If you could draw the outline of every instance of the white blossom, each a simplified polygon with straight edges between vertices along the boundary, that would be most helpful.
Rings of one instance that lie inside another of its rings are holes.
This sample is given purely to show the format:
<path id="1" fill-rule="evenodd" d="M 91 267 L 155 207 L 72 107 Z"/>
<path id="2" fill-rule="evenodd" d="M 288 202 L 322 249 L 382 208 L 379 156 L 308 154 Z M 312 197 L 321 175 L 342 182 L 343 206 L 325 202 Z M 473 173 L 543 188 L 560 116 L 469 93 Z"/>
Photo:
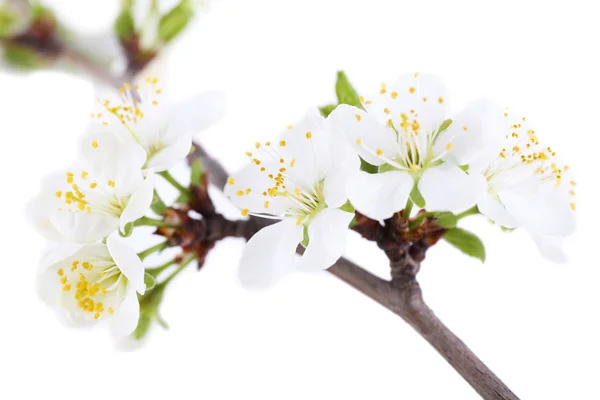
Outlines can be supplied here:
<path id="1" fill-rule="evenodd" d="M 29 217 L 42 235 L 53 241 L 67 240 L 82 243 L 90 243 L 105 238 L 118 228 L 124 229 L 125 225 L 142 217 L 149 209 L 153 198 L 154 186 L 154 175 L 149 171 L 144 179 L 141 168 L 146 157 L 138 146 L 125 141 L 102 125 L 92 124 L 89 131 L 82 140 L 80 148 L 81 157 L 73 166 L 64 171 L 56 173 L 45 178 L 42 183 L 42 192 L 32 200 L 28 208 Z"/>
<path id="2" fill-rule="evenodd" d="M 345 248 L 347 228 L 354 214 L 339 209 L 346 203 L 347 174 L 349 170 L 358 168 L 358 159 L 347 147 L 344 139 L 330 130 L 327 121 L 313 108 L 299 123 L 288 126 L 276 142 L 256 143 L 252 151 L 247 153 L 251 164 L 229 179 L 224 191 L 235 205 L 242 209 L 242 216 L 252 215 L 281 221 L 262 229 L 248 241 L 240 261 L 240 278 L 243 284 L 253 287 L 264 287 L 272 284 L 287 272 L 293 269 L 296 248 L 306 235 L 308 246 L 297 266 L 300 270 L 320 270 L 328 268 L 341 256 Z"/>
<path id="3" fill-rule="evenodd" d="M 133 86 L 127 84 L 119 90 L 120 97 L 110 96 L 105 100 L 98 99 L 102 111 L 91 114 L 106 126 L 111 126 L 125 136 L 141 146 L 147 155 L 144 169 L 152 169 L 158 172 L 167 170 L 184 159 L 191 149 L 193 135 L 207 128 L 218 121 L 223 116 L 225 100 L 222 93 L 216 92 L 205 92 L 174 106 L 164 99 L 163 91 L 158 84 L 158 79 L 147 77 L 142 83 L 138 83 Z"/>
<path id="4" fill-rule="evenodd" d="M 565 257 L 560 250 L 560 239 L 571 234 L 575 228 L 575 191 L 576 183 L 568 166 L 561 163 L 553 149 L 541 143 L 537 133 L 525 118 L 517 117 L 506 111 L 502 123 L 503 133 L 500 145 L 482 153 L 477 160 L 470 165 L 469 173 L 480 177 L 484 183 L 477 199 L 477 205 L 480 212 L 499 225 L 509 228 L 523 227 L 529 232 L 543 255 L 554 261 L 564 261 Z"/>
<path id="5" fill-rule="evenodd" d="M 135 252 L 125 244 L 111 236 L 107 239 L 107 243 L 86 244 L 74 249 L 72 245 L 63 245 L 53 250 L 42 267 L 37 282 L 38 293 L 45 302 L 56 308 L 64 321 L 73 326 L 90 326 L 103 322 L 108 322 L 114 335 L 119 337 L 129 335 L 137 325 L 140 311 L 137 294 L 143 295 L 146 288 L 144 281 L 144 268 L 141 261 Z"/>
<path id="6" fill-rule="evenodd" d="M 431 75 L 415 73 L 403 76 L 394 84 L 389 87 L 383 83 L 379 93 L 369 99 L 361 98 L 365 110 L 346 105 L 339 105 L 330 116 L 334 126 L 348 138 L 354 148 L 364 160 L 380 168 L 379 174 L 357 172 L 349 189 L 349 199 L 358 211 L 374 219 L 384 219 L 404 208 L 415 184 L 425 201 L 427 210 L 439 210 L 462 211 L 474 205 L 478 181 L 466 174 L 459 166 L 470 162 L 476 153 L 478 145 L 483 146 L 485 142 L 482 122 L 492 114 L 493 105 L 485 101 L 474 102 L 458 115 L 452 117 L 453 123 L 447 127 L 443 125 L 449 118 L 446 106 L 448 99 L 447 92 L 443 84 Z"/>

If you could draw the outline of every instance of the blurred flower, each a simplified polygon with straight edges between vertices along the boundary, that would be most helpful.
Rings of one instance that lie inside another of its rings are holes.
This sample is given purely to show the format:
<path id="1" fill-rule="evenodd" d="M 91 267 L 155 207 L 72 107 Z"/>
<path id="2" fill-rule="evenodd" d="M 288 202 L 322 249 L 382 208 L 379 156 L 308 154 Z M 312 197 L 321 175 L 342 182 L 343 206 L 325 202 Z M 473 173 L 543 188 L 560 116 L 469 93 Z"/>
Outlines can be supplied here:
<path id="1" fill-rule="evenodd" d="M 118 228 L 124 229 L 125 225 L 143 216 L 149 209 L 153 198 L 154 186 L 153 173 L 149 172 L 144 180 L 141 169 L 144 162 L 144 155 L 139 146 L 124 141 L 115 133 L 103 125 L 92 124 L 90 131 L 81 142 L 81 159 L 67 170 L 47 177 L 43 182 L 42 193 L 31 202 L 28 208 L 29 217 L 41 234 L 52 240 L 65 239 L 81 243 L 88 243 L 105 238 Z"/>
<path id="2" fill-rule="evenodd" d="M 304 270 L 320 270 L 328 268 L 341 256 L 345 248 L 347 227 L 355 214 L 339 209 L 346 203 L 347 172 L 353 168 L 358 169 L 358 158 L 347 150 L 345 141 L 330 130 L 317 109 L 313 109 L 297 124 L 289 126 L 276 142 L 256 143 L 252 152 L 247 153 L 251 164 L 230 178 L 224 192 L 235 205 L 242 209 L 242 216 L 253 215 L 282 221 L 262 229 L 249 240 L 242 255 L 240 269 L 240 279 L 244 285 L 252 287 L 264 287 L 272 284 L 293 267 L 296 248 L 301 241 L 307 247 L 297 267 Z"/>
<path id="3" fill-rule="evenodd" d="M 502 138 L 504 143 L 480 155 L 479 159 L 471 164 L 469 173 L 483 178 L 485 184 L 478 197 L 477 204 L 480 212 L 496 223 L 507 228 L 523 227 L 528 230 L 544 256 L 555 261 L 564 261 L 564 256 L 560 250 L 559 242 L 561 237 L 571 234 L 575 228 L 575 212 L 576 207 L 574 199 L 576 183 L 571 176 L 570 167 L 561 164 L 552 148 L 541 144 L 535 131 L 525 118 L 514 117 L 505 111 L 502 125 L 505 129 Z"/>
<path id="4" fill-rule="evenodd" d="M 158 78 L 147 78 L 142 83 L 138 83 L 133 86 L 126 84 L 120 91 L 120 98 L 110 98 L 98 101 L 107 113 L 98 113 L 99 118 L 104 124 L 111 125 L 117 120 L 123 125 L 125 136 L 131 138 L 145 150 L 147 158 L 143 169 L 153 169 L 157 171 L 167 170 L 184 159 L 190 151 L 193 135 L 207 128 L 221 118 L 224 101 L 222 94 L 215 92 L 208 92 L 200 94 L 179 104 L 171 105 L 164 99 L 162 90 L 158 85 Z"/>
<path id="5" fill-rule="evenodd" d="M 333 125 L 349 139 L 353 147 L 364 160 L 380 169 L 378 174 L 369 174 L 365 172 L 357 172 L 349 189 L 348 197 L 357 210 L 374 219 L 384 219 L 403 209 L 415 184 L 424 199 L 428 210 L 440 210 L 461 211 L 474 205 L 477 182 L 464 172 L 459 166 L 467 163 L 473 158 L 477 145 L 484 145 L 481 123 L 489 114 L 493 106 L 483 101 L 474 102 L 450 122 L 446 108 L 447 100 L 446 88 L 438 79 L 431 75 L 417 73 L 403 76 L 389 88 L 383 83 L 379 93 L 371 99 L 360 98 L 366 111 L 353 106 L 339 105 L 330 115 Z M 470 140 L 470 146 L 465 145 L 464 140 Z"/>
<path id="6" fill-rule="evenodd" d="M 57 247 L 50 257 L 54 259 L 44 266 L 38 277 L 37 288 L 42 299 L 50 305 L 58 308 L 60 316 L 68 323 L 75 326 L 90 326 L 105 321 L 110 321 L 110 327 L 116 337 L 129 335 L 137 326 L 139 315 L 139 304 L 137 294 L 143 295 L 146 287 L 144 283 L 144 269 L 141 261 L 133 250 L 113 237 L 108 237 L 107 243 L 87 244 L 74 251 L 72 246 Z"/>

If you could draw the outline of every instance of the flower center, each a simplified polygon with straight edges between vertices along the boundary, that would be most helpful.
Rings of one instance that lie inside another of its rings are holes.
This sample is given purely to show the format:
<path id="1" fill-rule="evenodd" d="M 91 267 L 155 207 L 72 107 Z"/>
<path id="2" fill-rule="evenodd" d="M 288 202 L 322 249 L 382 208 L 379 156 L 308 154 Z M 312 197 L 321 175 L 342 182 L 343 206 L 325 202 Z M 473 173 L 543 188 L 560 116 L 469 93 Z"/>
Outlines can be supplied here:
<path id="1" fill-rule="evenodd" d="M 568 165 L 560 166 L 556 160 L 556 154 L 551 147 L 543 147 L 540 143 L 535 131 L 525 126 L 526 117 L 522 117 L 520 122 L 511 125 L 509 133 L 505 137 L 506 145 L 492 162 L 482 172 L 488 183 L 488 192 L 495 197 L 503 189 L 516 185 L 525 184 L 535 181 L 545 184 L 553 184 L 557 189 L 562 187 L 565 174 L 570 170 Z M 568 180 L 569 194 L 574 197 L 576 184 L 575 180 Z M 575 211 L 575 203 L 571 202 L 570 207 Z"/>
<path id="2" fill-rule="evenodd" d="M 264 206 L 265 214 L 252 213 L 254 215 L 268 218 L 273 216 L 267 214 L 269 210 L 271 199 L 277 197 L 284 201 L 285 206 L 284 217 L 296 218 L 297 224 L 310 223 L 317 213 L 326 208 L 323 192 L 323 180 L 312 184 L 304 182 L 298 171 L 293 171 L 296 164 L 296 159 L 287 160 L 277 147 L 284 148 L 288 143 L 284 140 L 280 140 L 278 146 L 274 146 L 268 141 L 263 144 L 256 142 L 255 147 L 261 154 L 266 156 L 268 162 L 258 159 L 259 155 L 248 152 L 246 154 L 261 172 L 267 176 L 272 185 L 261 193 L 265 198 Z M 245 191 L 240 189 L 235 195 L 242 196 L 251 193 L 252 189 L 248 187 Z M 305 140 L 311 140 L 313 132 L 305 132 Z M 243 209 L 241 215 L 249 215 L 249 210 Z"/>
<path id="3" fill-rule="evenodd" d="M 89 261 L 74 260 L 71 265 L 66 271 L 62 268 L 57 271 L 58 278 L 62 287 L 62 291 L 67 293 L 71 300 L 75 302 L 77 308 L 92 315 L 94 319 L 98 319 L 106 313 L 110 314 L 114 313 L 112 294 L 119 288 L 120 284 L 124 278 L 117 266 L 113 262 L 109 262 L 105 260 L 99 260 L 95 264 Z"/>
<path id="4" fill-rule="evenodd" d="M 118 218 L 122 212 L 126 205 L 126 200 L 118 198 L 114 193 L 115 181 L 109 180 L 105 183 L 99 184 L 95 181 L 88 179 L 89 175 L 87 171 L 81 171 L 80 173 L 66 172 L 66 182 L 68 190 L 56 190 L 55 197 L 62 201 L 63 205 L 57 209 L 60 211 L 77 212 L 84 212 L 88 214 L 95 214 L 111 216 Z"/>

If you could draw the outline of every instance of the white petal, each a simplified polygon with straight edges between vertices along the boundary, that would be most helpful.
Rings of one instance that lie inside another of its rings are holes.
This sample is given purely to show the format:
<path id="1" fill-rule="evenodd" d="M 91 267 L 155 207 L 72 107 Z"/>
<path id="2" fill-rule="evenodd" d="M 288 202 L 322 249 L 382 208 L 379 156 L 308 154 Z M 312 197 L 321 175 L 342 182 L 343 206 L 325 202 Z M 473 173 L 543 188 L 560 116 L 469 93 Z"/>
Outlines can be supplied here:
<path id="1" fill-rule="evenodd" d="M 426 203 L 426 209 L 429 211 L 445 211 L 458 212 L 463 211 L 475 205 L 477 197 L 485 188 L 484 178 L 480 174 L 469 175 L 456 166 L 449 164 L 442 164 L 442 165 L 427 169 L 423 174 L 419 181 L 418 188 Z"/>
<path id="2" fill-rule="evenodd" d="M 348 197 L 354 207 L 361 213 L 373 219 L 380 220 L 388 218 L 405 207 L 408 198 L 414 184 L 413 179 L 409 173 L 398 171 L 392 171 L 376 174 L 370 174 L 361 171 L 354 174 L 349 178 L 348 187 Z"/>
<path id="3" fill-rule="evenodd" d="M 356 107 L 342 104 L 337 107 L 328 117 L 328 121 L 331 121 L 331 125 L 345 136 L 350 144 L 361 157 L 366 161 L 377 166 L 387 163 L 381 157 L 377 155 L 378 149 L 382 156 L 390 159 L 395 157 L 398 152 L 397 145 L 395 139 L 395 132 L 381 123 L 368 113 Z"/>
<path id="4" fill-rule="evenodd" d="M 146 160 L 146 154 L 143 148 L 133 141 L 130 135 L 126 130 L 123 134 L 115 133 L 115 129 L 123 129 L 122 124 L 112 124 L 108 126 L 104 126 L 97 124 L 92 124 L 89 129 L 80 142 L 80 151 L 85 160 L 90 163 L 92 171 L 102 177 L 102 180 L 112 179 L 118 184 L 124 184 L 121 178 L 122 174 L 129 175 L 136 171 L 140 171 Z"/>
<path id="5" fill-rule="evenodd" d="M 216 91 L 209 91 L 197 95 L 178 104 L 172 109 L 169 124 L 169 130 L 173 129 L 176 134 L 196 134 L 206 129 L 220 121 L 225 114 L 227 105 L 225 93 Z"/>
<path id="6" fill-rule="evenodd" d="M 518 222 L 512 217 L 501 203 L 499 199 L 493 197 L 486 192 L 478 197 L 477 204 L 479 211 L 482 214 L 499 225 L 508 228 L 515 228 L 518 226 Z"/>
<path id="7" fill-rule="evenodd" d="M 46 269 L 43 271 L 41 271 L 37 274 L 35 284 L 36 292 L 41 300 L 46 304 L 50 306 L 56 306 L 61 289 L 61 285 L 59 279 L 57 279 L 57 270 L 53 269 Z"/>
<path id="8" fill-rule="evenodd" d="M 328 207 L 333 208 L 338 208 L 345 204 L 348 199 L 347 195 L 348 173 L 342 169 L 336 171 L 331 173 L 325 178 L 323 192 Z"/>
<path id="9" fill-rule="evenodd" d="M 303 236 L 303 226 L 297 226 L 295 221 L 287 219 L 262 229 L 249 240 L 245 247 L 240 261 L 239 274 L 240 281 L 245 287 L 255 289 L 266 288 L 273 285 L 284 275 L 294 269 L 295 251 Z"/>
<path id="10" fill-rule="evenodd" d="M 299 121 L 291 125 L 281 133 L 279 140 L 288 143 L 284 146 L 278 146 L 277 150 L 281 155 L 281 157 L 288 166 L 291 160 L 295 160 L 294 167 L 289 167 L 288 174 L 294 175 L 294 179 L 298 185 L 305 186 L 312 185 L 324 177 L 328 166 L 327 159 L 331 144 L 332 137 L 329 126 L 321 115 L 317 108 L 311 108 Z M 273 157 L 259 157 L 263 162 Z"/>
<path id="11" fill-rule="evenodd" d="M 548 235 L 566 236 L 572 233 L 575 228 L 575 217 L 574 213 L 569 206 L 569 202 L 560 189 L 549 184 L 545 185 L 541 184 L 531 184 L 526 187 L 514 188 L 497 193 L 500 199 L 512 217 L 531 232 Z"/>
<path id="12" fill-rule="evenodd" d="M 347 236 L 348 226 L 354 216 L 354 213 L 345 212 L 338 209 L 328 208 L 318 214 L 308 227 L 309 239 L 309 244 L 298 265 L 298 268 L 307 271 L 315 271 L 327 269 L 337 261 L 345 250 Z"/>
<path id="13" fill-rule="evenodd" d="M 67 239 L 79 243 L 92 243 L 106 237 L 116 230 L 119 226 L 119 220 L 113 217 L 94 214 L 89 214 L 81 212 L 55 211 L 49 217 L 50 221 L 59 232 Z"/>
<path id="14" fill-rule="evenodd" d="M 122 231 L 127 223 L 135 221 L 140 218 L 143 217 L 150 208 L 154 194 L 154 174 L 151 170 L 137 191 L 133 193 L 121 215 L 120 220 L 120 227 Z"/>
<path id="15" fill-rule="evenodd" d="M 563 244 L 563 238 L 558 236 L 546 235 L 542 235 L 530 232 L 531 237 L 535 243 L 538 249 L 544 258 L 556 263 L 564 263 L 568 260 L 562 248 Z"/>
<path id="16" fill-rule="evenodd" d="M 155 154 L 150 158 L 148 160 L 145 166 L 146 169 L 152 169 L 157 172 L 164 171 L 169 169 L 185 159 L 185 158 L 190 152 L 192 144 L 192 137 L 186 134 L 182 134 L 180 138 L 176 141 Z"/>
<path id="17" fill-rule="evenodd" d="M 132 287 L 128 287 L 124 296 L 124 298 L 117 310 L 115 315 L 111 323 L 111 330 L 114 336 L 119 337 L 126 336 L 132 333 L 137 326 L 140 312 L 140 308 L 136 290 Z"/>
<path id="18" fill-rule="evenodd" d="M 373 102 L 365 105 L 369 113 L 377 118 L 380 122 L 386 123 L 390 118 L 395 126 L 399 126 L 402 113 L 407 116 L 416 115 L 422 129 L 427 132 L 434 132 L 446 118 L 446 106 L 448 102 L 447 89 L 441 80 L 432 74 L 407 74 L 402 76 L 393 84 L 383 90 L 378 94 L 368 99 Z"/>
<path id="19" fill-rule="evenodd" d="M 134 250 L 114 237 L 113 235 L 107 238 L 107 246 L 111 256 L 115 263 L 122 273 L 128 280 L 131 285 L 136 291 L 142 295 L 144 294 L 146 287 L 144 280 L 144 275 L 145 271 L 142 262 Z"/>
<path id="20" fill-rule="evenodd" d="M 442 153 L 448 144 L 452 144 L 452 149 L 445 159 L 459 165 L 471 164 L 485 149 L 493 148 L 493 156 L 497 156 L 508 127 L 506 120 L 503 116 L 503 109 L 489 100 L 481 99 L 471 103 L 461 112 L 452 118 L 453 122 L 438 138 L 436 142 L 436 154 Z"/>
<path id="21" fill-rule="evenodd" d="M 46 196 L 39 194 L 29 201 L 26 207 L 26 214 L 27 218 L 36 231 L 49 240 L 59 242 L 65 240 L 64 236 L 56 229 L 49 219 L 50 209 L 50 205 L 46 200 Z"/>

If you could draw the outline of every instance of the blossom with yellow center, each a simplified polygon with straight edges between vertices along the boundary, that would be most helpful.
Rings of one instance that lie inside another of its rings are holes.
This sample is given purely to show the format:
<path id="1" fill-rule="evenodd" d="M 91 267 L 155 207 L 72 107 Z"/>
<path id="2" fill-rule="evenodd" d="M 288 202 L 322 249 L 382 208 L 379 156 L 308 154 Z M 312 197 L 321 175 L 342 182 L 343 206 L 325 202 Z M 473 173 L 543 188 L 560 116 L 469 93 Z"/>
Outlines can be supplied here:
<path id="1" fill-rule="evenodd" d="M 144 179 L 141 168 L 144 162 L 144 156 L 138 146 L 122 140 L 118 135 L 111 132 L 97 131 L 98 126 L 92 126 L 89 133 L 82 139 L 80 160 L 69 169 L 47 177 L 43 182 L 42 193 L 31 202 L 28 208 L 31 219 L 40 232 L 50 240 L 68 240 L 80 243 L 90 243 L 105 238 L 118 228 L 124 229 L 125 225 L 142 217 L 149 209 L 152 201 L 154 189 L 154 175 L 149 171 Z"/>
<path id="2" fill-rule="evenodd" d="M 341 256 L 345 248 L 347 228 L 354 214 L 338 209 L 347 202 L 346 190 L 348 171 L 358 168 L 358 158 L 347 146 L 343 138 L 330 131 L 326 122 L 317 109 L 312 109 L 301 121 L 288 127 L 277 141 L 269 142 L 257 142 L 247 154 L 249 165 L 229 179 L 224 191 L 234 204 L 240 208 L 242 216 L 252 215 L 281 221 L 261 230 L 248 241 L 241 259 L 240 278 L 246 286 L 263 287 L 272 284 L 288 271 L 293 262 L 297 245 L 308 238 L 308 246 L 298 265 L 301 270 L 320 270 L 328 268 Z"/>
<path id="3" fill-rule="evenodd" d="M 377 175 L 358 171 L 348 194 L 350 200 L 357 210 L 373 219 L 385 219 L 404 207 L 415 184 L 425 201 L 428 211 L 439 210 L 462 211 L 474 205 L 475 182 L 458 166 L 468 163 L 473 157 L 472 146 L 464 146 L 463 139 L 468 134 L 470 143 L 482 143 L 481 120 L 487 116 L 492 105 L 482 101 L 474 102 L 458 115 L 450 116 L 447 110 L 447 94 L 444 85 L 432 75 L 418 74 L 403 75 L 395 84 L 388 86 L 383 84 L 379 93 L 368 99 L 361 98 L 365 110 L 347 105 L 340 105 L 329 115 L 333 126 L 344 134 L 357 152 L 366 161 L 381 168 Z M 448 127 L 450 117 L 453 121 Z"/>
<path id="4" fill-rule="evenodd" d="M 55 249 L 49 256 L 43 270 L 38 276 L 37 286 L 40 297 L 50 305 L 58 308 L 71 325 L 88 326 L 107 321 L 116 337 L 128 335 L 137 327 L 139 312 L 139 304 L 137 294 L 143 295 L 146 288 L 144 281 L 144 268 L 141 261 L 133 249 L 111 236 L 107 240 L 106 244 L 88 244 L 80 247 L 74 251 L 72 246 L 64 245 Z"/>
<path id="5" fill-rule="evenodd" d="M 165 171 L 184 159 L 191 149 L 193 135 L 207 128 L 218 121 L 224 112 L 224 100 L 223 95 L 217 92 L 206 92 L 180 103 L 173 105 L 167 101 L 157 78 L 148 77 L 132 85 L 126 84 L 118 91 L 118 96 L 113 94 L 104 99 L 98 99 L 99 111 L 92 113 L 92 117 L 105 126 L 120 130 L 123 135 L 129 138 L 142 147 L 146 154 L 144 169 L 151 169 L 155 171 Z"/>
<path id="6" fill-rule="evenodd" d="M 470 165 L 469 173 L 479 177 L 484 183 L 477 199 L 477 205 L 480 212 L 499 225 L 509 228 L 523 227 L 529 232 L 544 256 L 555 261 L 564 261 L 565 257 L 560 250 L 560 238 L 570 235 L 575 230 L 575 205 L 576 183 L 571 176 L 572 172 L 568 166 L 561 163 L 554 150 L 541 142 L 536 131 L 526 118 L 516 116 L 506 110 L 502 119 L 503 130 L 498 145 L 480 154 L 479 158 Z"/>

